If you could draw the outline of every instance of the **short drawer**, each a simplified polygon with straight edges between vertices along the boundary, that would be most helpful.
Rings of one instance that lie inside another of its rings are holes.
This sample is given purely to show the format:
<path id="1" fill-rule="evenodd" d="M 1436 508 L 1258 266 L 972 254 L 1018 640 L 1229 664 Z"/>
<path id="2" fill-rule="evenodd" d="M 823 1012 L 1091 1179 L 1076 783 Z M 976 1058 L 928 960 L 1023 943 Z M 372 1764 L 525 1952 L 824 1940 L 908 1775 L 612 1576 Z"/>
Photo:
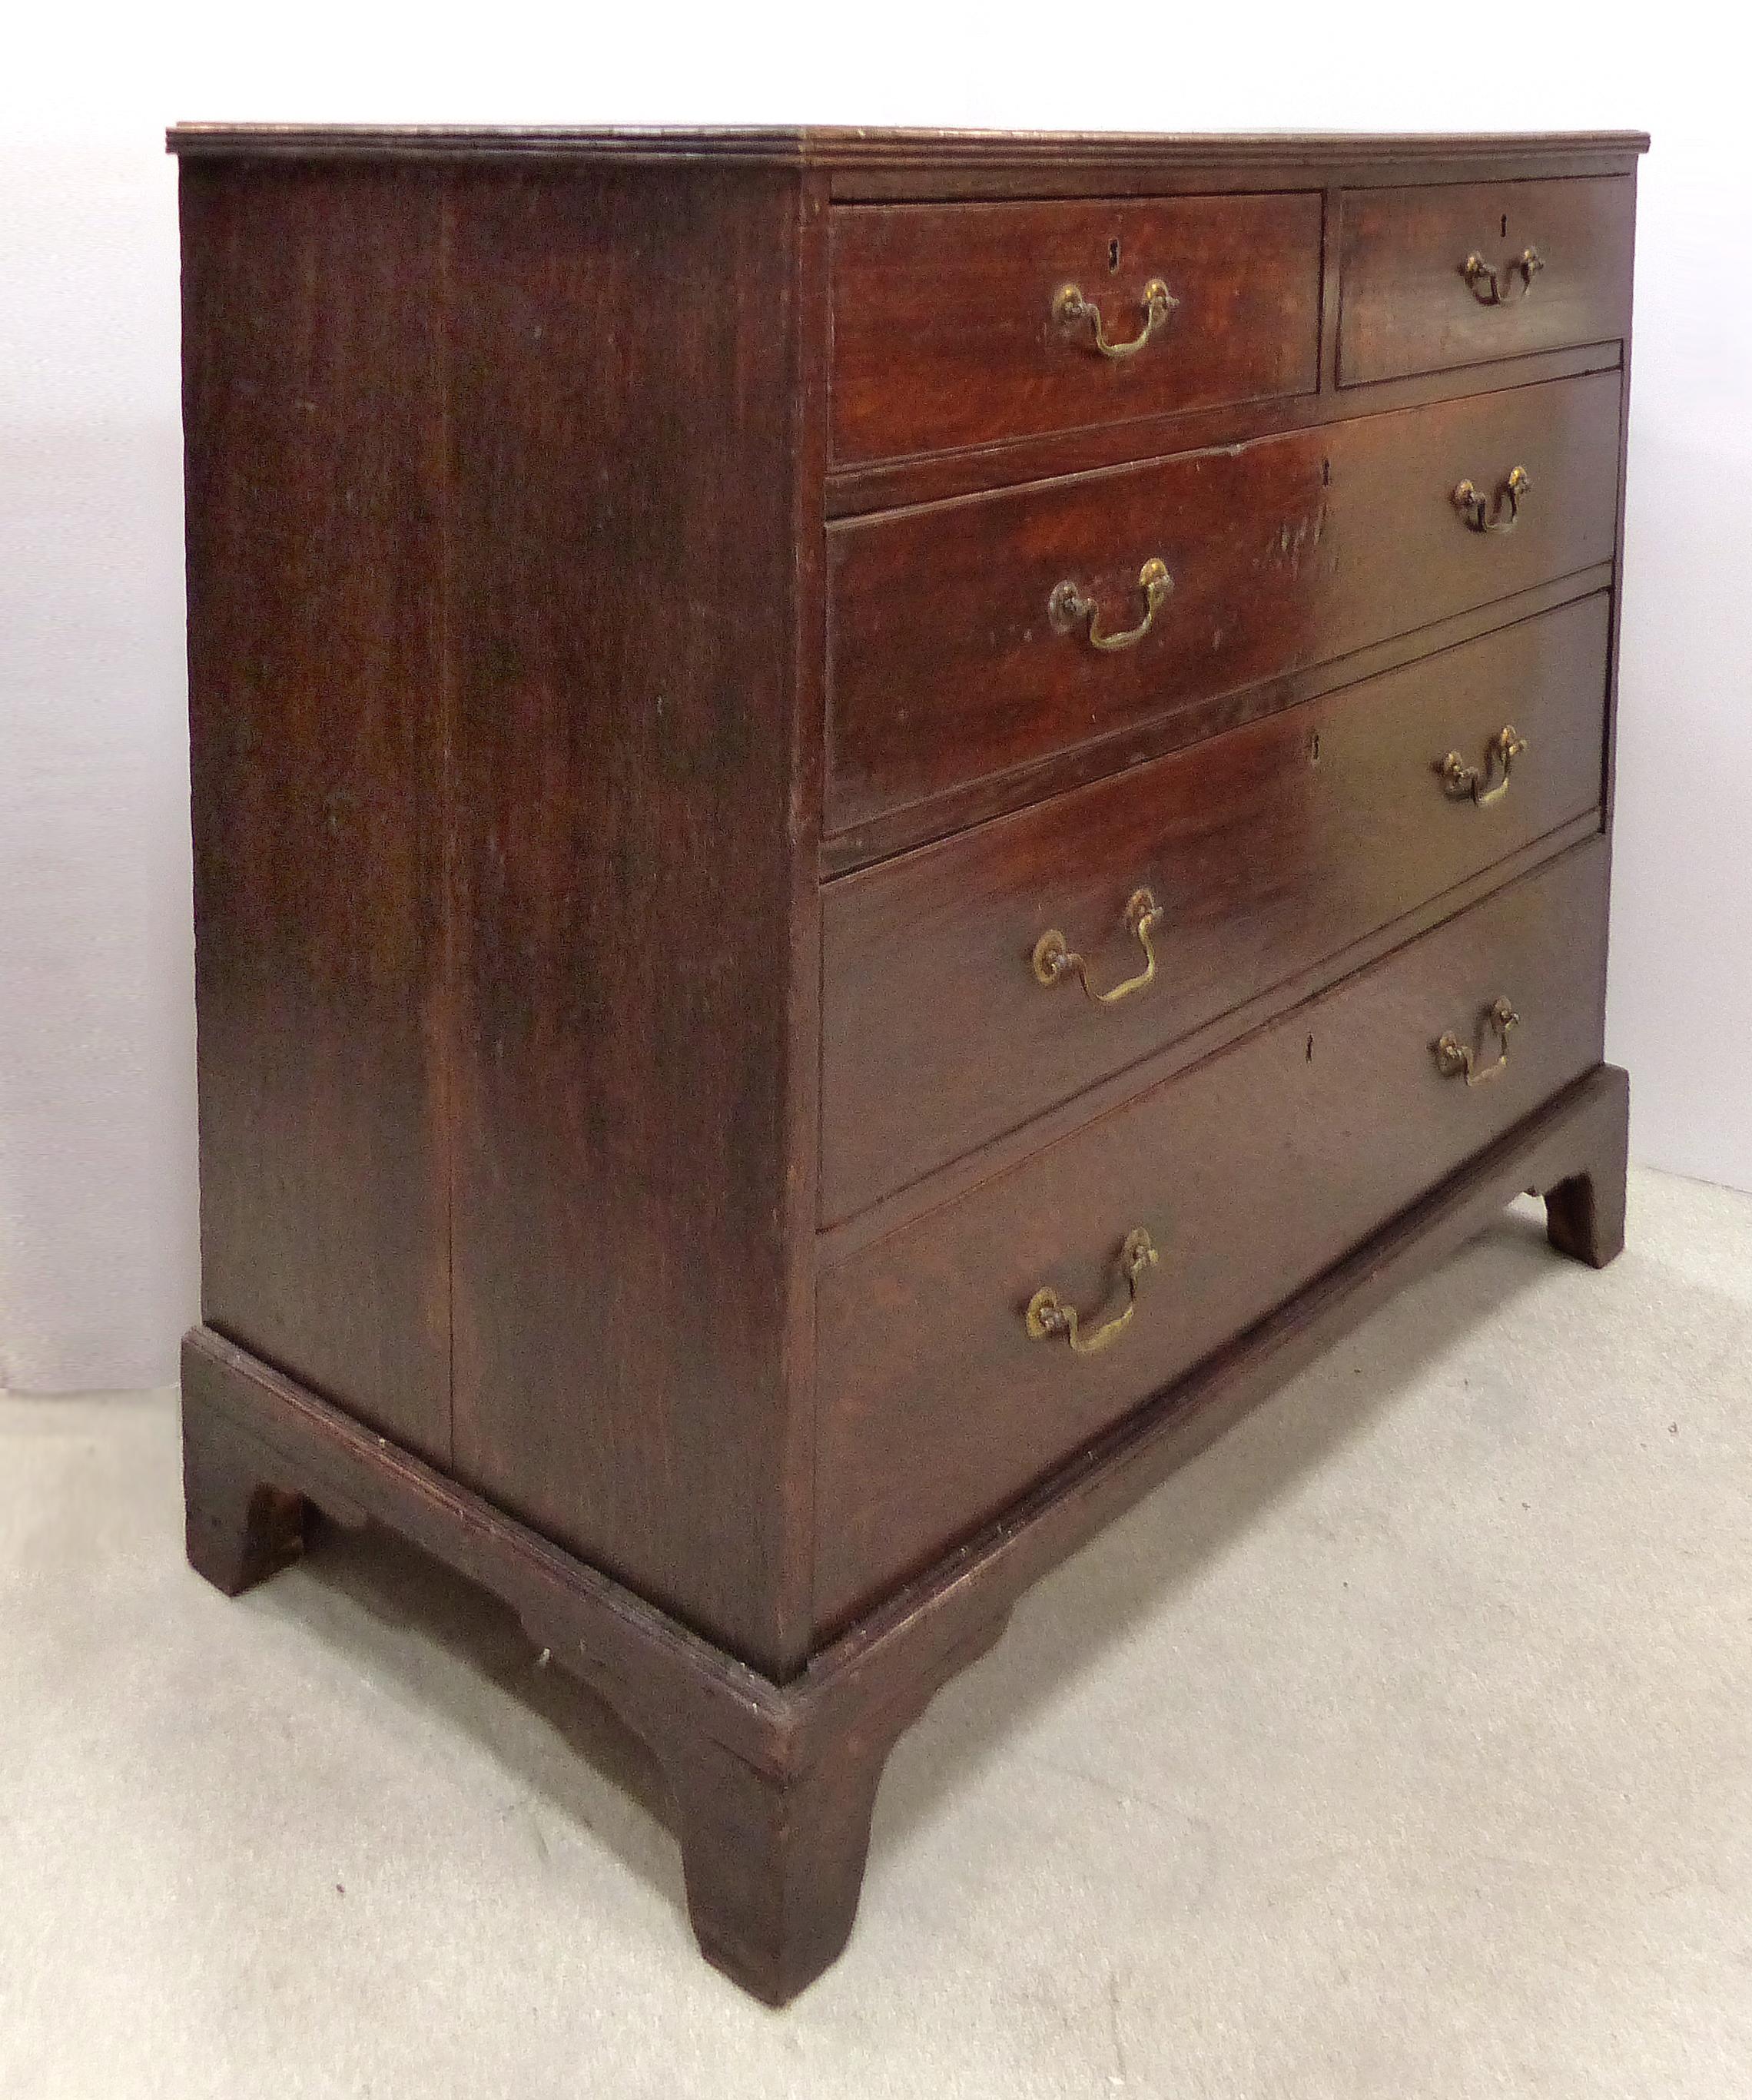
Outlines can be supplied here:
<path id="1" fill-rule="evenodd" d="M 1622 338 L 1630 324 L 1635 187 L 1626 176 L 1353 191 L 1343 197 L 1339 379 L 1344 386 L 1447 369 L 1482 361 Z"/>
<path id="2" fill-rule="evenodd" d="M 843 206 L 832 215 L 832 457 L 841 465 L 990 443 L 1009 439 L 1312 390 L 1317 383 L 1322 236 L 1320 196 L 1301 193 L 1114 201 Z"/>
<path id="3" fill-rule="evenodd" d="M 1600 593 L 828 885 L 823 902 L 823 1219 L 832 1223 L 1304 972 L 1599 804 L 1610 599 Z"/>
<path id="4" fill-rule="evenodd" d="M 1607 854 L 1597 840 L 1574 849 L 1264 1030 L 856 1255 L 822 1277 L 818 1292 L 817 1608 L 823 1627 L 833 1626 L 997 1512 L 1047 1471 L 1300 1287 L 1601 1057 Z M 1121 1251 L 1141 1230 L 1158 1257 L 1139 1272 L 1131 1323 L 1099 1354 L 1075 1354 L 1061 1331 L 1031 1339 L 1025 1317 L 1043 1289 L 1079 1314 L 1086 1341 L 1128 1303 Z M 1508 999 L 1519 1021 L 1499 1039 L 1494 1012 Z"/>
<path id="5" fill-rule="evenodd" d="M 827 829 L 829 836 L 978 783 L 1125 732 L 1178 708 L 1314 664 L 1611 558 L 1616 534 L 1620 379 L 1614 371 L 1354 419 L 1087 476 L 836 525 L 829 532 L 831 651 Z"/>

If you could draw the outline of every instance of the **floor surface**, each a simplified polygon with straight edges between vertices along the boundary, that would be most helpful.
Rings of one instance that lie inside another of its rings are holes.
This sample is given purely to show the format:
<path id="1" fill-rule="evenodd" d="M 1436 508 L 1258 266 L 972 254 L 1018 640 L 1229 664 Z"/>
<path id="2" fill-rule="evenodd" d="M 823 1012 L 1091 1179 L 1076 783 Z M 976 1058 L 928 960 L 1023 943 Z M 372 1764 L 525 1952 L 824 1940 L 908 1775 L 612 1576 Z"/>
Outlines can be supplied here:
<path id="1" fill-rule="evenodd" d="M 648 1766 L 487 1600 L 382 1534 L 326 1537 L 303 1566 L 229 1604 L 183 1564 L 173 1399 L 0 1401 L 0 2093 L 7 2100 L 301 2100 L 301 2096 L 959 2100 L 1139 2093 L 1180 2100 L 1472 2100 L 1472 2095 L 1752 2097 L 1752 1198 L 1646 1172 L 1634 1180 L 1629 1252 L 1600 1276 L 1549 1255 L 1529 1203 L 1412 1290 L 1030 1595 L 992 1653 L 947 1689 L 894 1754 L 880 1797 L 861 1917 L 840 1965 L 782 2015 L 747 2001 L 695 1956 Z"/>

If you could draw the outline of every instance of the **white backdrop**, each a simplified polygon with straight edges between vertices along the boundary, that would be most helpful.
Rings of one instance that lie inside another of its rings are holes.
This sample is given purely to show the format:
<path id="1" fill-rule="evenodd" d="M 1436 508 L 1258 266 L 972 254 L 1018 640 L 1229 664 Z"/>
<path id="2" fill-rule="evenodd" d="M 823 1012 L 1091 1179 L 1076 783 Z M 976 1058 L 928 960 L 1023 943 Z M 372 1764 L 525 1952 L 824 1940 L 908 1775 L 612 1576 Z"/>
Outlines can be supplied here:
<path id="1" fill-rule="evenodd" d="M 175 117 L 706 122 L 815 121 L 1144 130 L 1648 128 L 1656 139 L 1642 181 L 1609 1051 L 1635 1077 L 1634 1151 L 1640 1159 L 1752 1189 L 1752 194 L 1741 142 L 1740 77 L 1712 33 L 1718 7 L 1626 11 L 1529 0 L 1457 10 L 1269 4 L 1124 15 L 1025 0 L 1000 9 L 946 0 L 888 0 L 881 9 L 673 0 L 657 7 L 182 4 L 60 9 L 6 29 L 0 83 L 0 1385 L 45 1391 L 164 1382 L 196 1302 L 192 983 L 181 619 L 174 184 L 161 130 Z"/>

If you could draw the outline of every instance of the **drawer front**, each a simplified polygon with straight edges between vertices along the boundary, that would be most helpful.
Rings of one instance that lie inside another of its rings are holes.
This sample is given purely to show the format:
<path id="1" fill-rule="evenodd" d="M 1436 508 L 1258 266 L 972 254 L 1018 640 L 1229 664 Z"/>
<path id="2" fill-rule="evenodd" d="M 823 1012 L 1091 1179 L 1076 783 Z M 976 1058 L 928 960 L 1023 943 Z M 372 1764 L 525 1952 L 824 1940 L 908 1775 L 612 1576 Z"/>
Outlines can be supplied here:
<path id="1" fill-rule="evenodd" d="M 1489 360 L 1622 338 L 1629 328 L 1635 187 L 1628 177 L 1361 190 L 1346 193 L 1342 204 L 1339 383 L 1350 385 L 1454 368 Z"/>
<path id="2" fill-rule="evenodd" d="M 1179 411 L 1309 391 L 1317 385 L 1322 240 L 1321 197 L 1313 193 L 1147 201 L 841 207 L 832 219 L 832 453 L 841 465 L 965 447 Z"/>
<path id="3" fill-rule="evenodd" d="M 1600 794 L 1610 598 L 1600 593 L 829 885 L 823 904 L 823 1221 L 832 1224 L 1292 977 L 1596 805 Z M 1032 963 L 1039 942 L 1056 929 L 1085 962 L 1045 983 Z M 1508 727 L 1525 743 L 1505 777 L 1492 747 Z M 1128 902 L 1141 889 L 1160 911 L 1141 931 Z M 1446 780 L 1439 768 L 1452 750 L 1463 768 Z"/>
<path id="4" fill-rule="evenodd" d="M 832 833 L 1123 731 L 1174 708 L 1304 668 L 1609 559 L 1615 540 L 1620 375 L 1611 372 L 1353 420 L 1077 479 L 834 526 L 830 533 L 831 681 L 827 828 Z M 1516 467 L 1531 483 L 1511 510 L 1506 484 Z M 1142 580 L 1154 561 L 1171 580 L 1153 593 Z M 1477 492 L 1465 510 L 1454 499 L 1463 482 Z M 1143 627 L 1135 642 L 1098 647 Z M 1066 607 L 1065 585 L 1092 614 Z"/>
<path id="5" fill-rule="evenodd" d="M 817 1608 L 823 1629 L 832 1627 L 1003 1508 L 1033 1481 L 1359 1244 L 1372 1231 L 1601 1057 L 1607 858 L 1602 840 L 1576 849 L 1262 1030 L 845 1261 L 822 1277 L 818 1299 Z M 1024 1313 L 1043 1286 L 1086 1315 L 1085 1339 L 1127 1299 L 1116 1273 L 1123 1245 L 1138 1228 L 1148 1232 L 1159 1260 L 1141 1273 L 1132 1324 L 1098 1355 L 1075 1355 L 1061 1335 L 1030 1340 Z M 1441 1070 L 1434 1045 L 1449 1030 L 1464 1040 L 1481 1073 L 1497 1052 L 1489 1009 L 1506 996 L 1519 1014 L 1504 1066 L 1478 1085 Z"/>

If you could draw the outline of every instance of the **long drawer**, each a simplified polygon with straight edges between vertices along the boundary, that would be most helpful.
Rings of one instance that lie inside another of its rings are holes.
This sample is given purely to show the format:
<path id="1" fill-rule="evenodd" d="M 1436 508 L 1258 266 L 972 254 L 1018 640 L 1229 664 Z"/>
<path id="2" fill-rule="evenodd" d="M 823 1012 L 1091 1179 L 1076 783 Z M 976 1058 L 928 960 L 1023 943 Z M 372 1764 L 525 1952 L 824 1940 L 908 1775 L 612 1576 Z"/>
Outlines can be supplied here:
<path id="1" fill-rule="evenodd" d="M 822 1277 L 818 1293 L 817 1611 L 833 1626 L 1006 1505 L 1043 1474 L 1323 1270 L 1601 1056 L 1608 854 L 1594 840 L 1506 889 L 1255 1035 L 850 1258 Z M 1117 1266 L 1142 1231 L 1158 1258 L 1139 1269 L 1132 1323 L 1099 1353 L 1075 1354 L 1061 1330 L 1031 1339 L 1026 1317 L 1043 1290 L 1081 1313 L 1085 1341 L 1128 1300 Z M 1499 1034 L 1504 999 L 1519 1020 Z"/>
<path id="2" fill-rule="evenodd" d="M 823 1223 L 832 1224 L 1301 973 L 1598 805 L 1600 791 L 1610 598 L 1602 593 L 828 885 L 823 901 Z M 1503 773 L 1504 731 L 1515 732 Z"/>
<path id="3" fill-rule="evenodd" d="M 1313 390 L 1317 377 L 1322 210 L 1317 192 L 1171 198 L 847 206 L 833 214 L 832 429 L 835 460 L 842 463 L 939 450 Z"/>
<path id="4" fill-rule="evenodd" d="M 827 830 L 830 833 L 1116 734 L 1181 706 L 1345 654 L 1609 559 L 1615 536 L 1620 374 L 1613 371 L 1298 430 L 1247 443 L 834 526 L 830 531 L 830 682 Z"/>
<path id="5" fill-rule="evenodd" d="M 1353 385 L 1537 351 L 1622 338 L 1630 324 L 1634 192 L 1630 179 L 1620 177 L 1389 188 L 1348 192 L 1342 202 L 1339 384 Z"/>

